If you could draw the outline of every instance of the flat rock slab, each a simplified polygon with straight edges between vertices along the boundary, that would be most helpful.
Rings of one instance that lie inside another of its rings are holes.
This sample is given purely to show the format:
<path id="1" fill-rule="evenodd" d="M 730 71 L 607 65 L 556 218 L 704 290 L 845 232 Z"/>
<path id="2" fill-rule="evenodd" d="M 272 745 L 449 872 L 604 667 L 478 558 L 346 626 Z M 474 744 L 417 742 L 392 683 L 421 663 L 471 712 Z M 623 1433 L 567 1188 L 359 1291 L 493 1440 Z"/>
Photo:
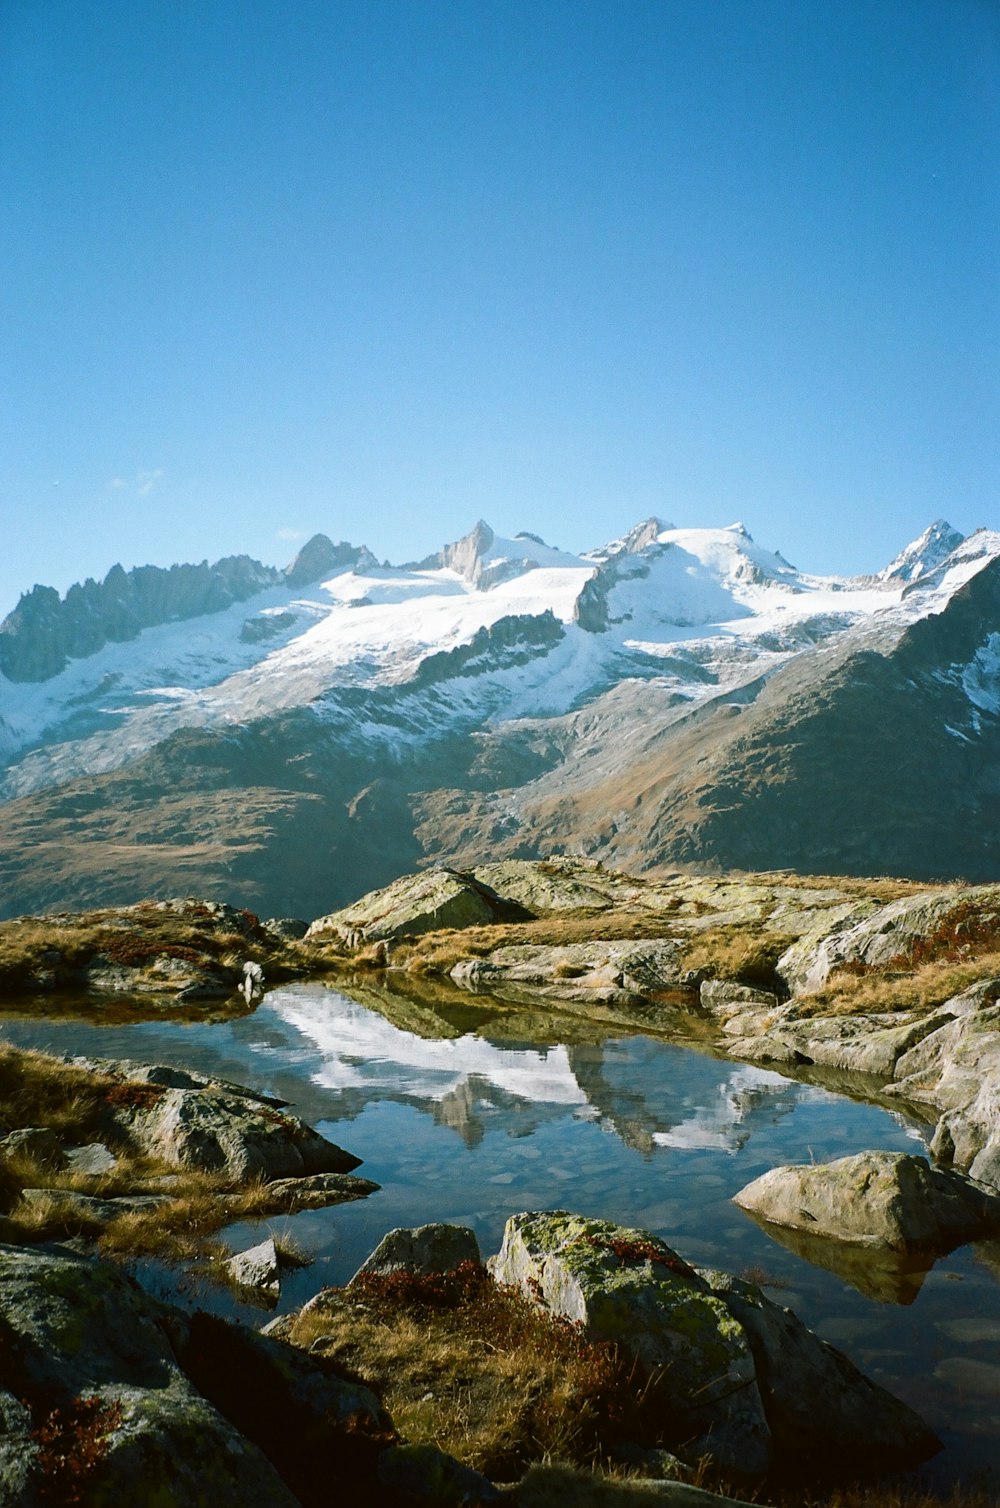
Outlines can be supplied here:
<path id="1" fill-rule="evenodd" d="M 146 1214 L 172 1202 L 169 1196 L 151 1194 L 104 1198 L 87 1195 L 76 1191 L 56 1188 L 24 1188 L 21 1195 L 22 1201 L 29 1206 L 50 1205 L 52 1212 L 57 1218 L 71 1221 L 75 1218 L 94 1224 L 106 1225 L 126 1214 Z"/>
<path id="2" fill-rule="evenodd" d="M 95 1177 L 111 1171 L 118 1165 L 118 1158 L 102 1143 L 91 1143 L 83 1146 L 65 1148 L 66 1165 L 71 1172 Z"/>
<path id="3" fill-rule="evenodd" d="M 734 1196 L 736 1204 L 769 1222 L 833 1240 L 903 1252 L 945 1252 L 962 1243 L 1000 1233 L 1000 1198 L 991 1190 L 958 1173 L 932 1168 L 926 1158 L 874 1150 L 816 1165 L 787 1165 L 768 1171 Z"/>
<path id="4" fill-rule="evenodd" d="M 318 1209 L 341 1202 L 365 1197 L 380 1190 L 381 1185 L 371 1180 L 351 1174 L 328 1173 L 292 1178 L 275 1179 L 268 1186 L 268 1199 L 279 1203 L 282 1212 L 291 1213 L 301 1209 Z"/>

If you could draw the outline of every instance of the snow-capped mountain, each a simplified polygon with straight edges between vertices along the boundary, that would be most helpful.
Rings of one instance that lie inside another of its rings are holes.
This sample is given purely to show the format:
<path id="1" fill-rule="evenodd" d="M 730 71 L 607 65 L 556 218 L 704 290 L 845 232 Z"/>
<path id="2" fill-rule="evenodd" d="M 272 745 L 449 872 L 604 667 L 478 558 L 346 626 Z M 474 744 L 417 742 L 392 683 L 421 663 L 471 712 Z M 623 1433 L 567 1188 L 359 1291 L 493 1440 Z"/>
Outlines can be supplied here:
<path id="1" fill-rule="evenodd" d="M 264 909 L 315 913 L 422 860 L 491 852 L 586 851 L 638 866 L 684 861 L 937 873 L 995 871 L 1000 824 L 977 824 L 977 844 L 899 845 L 866 810 L 866 833 L 854 833 L 848 802 L 836 841 L 815 835 L 815 859 L 791 815 L 805 788 L 795 771 L 808 752 L 810 804 L 848 780 L 838 746 L 857 723 L 819 734 L 818 725 L 879 666 L 898 669 L 919 639 L 924 657 L 910 667 L 902 703 L 921 712 L 922 737 L 893 750 L 897 728 L 884 726 L 898 691 L 865 711 L 867 743 L 903 768 L 928 737 L 963 750 L 966 794 L 987 776 L 1000 718 L 1000 535 L 981 530 L 966 540 L 939 520 L 874 578 L 812 576 L 755 543 L 743 528 L 682 530 L 652 518 L 605 547 L 575 556 L 526 533 L 504 540 L 481 520 L 466 537 L 409 566 L 381 565 L 370 550 L 316 536 L 284 572 L 239 556 L 211 567 L 140 568 L 58 594 L 36 586 L 0 627 L 0 796 L 8 804 L 0 853 L 4 911 L 180 887 L 231 894 L 234 877 Z M 57 834 L 43 875 L 27 843 Z M 787 733 L 816 702 L 809 734 L 790 746 Z M 780 809 L 745 852 L 778 793 Z M 965 797 L 953 788 L 940 794 L 955 810 Z M 939 831 L 926 812 L 912 827 Z"/>

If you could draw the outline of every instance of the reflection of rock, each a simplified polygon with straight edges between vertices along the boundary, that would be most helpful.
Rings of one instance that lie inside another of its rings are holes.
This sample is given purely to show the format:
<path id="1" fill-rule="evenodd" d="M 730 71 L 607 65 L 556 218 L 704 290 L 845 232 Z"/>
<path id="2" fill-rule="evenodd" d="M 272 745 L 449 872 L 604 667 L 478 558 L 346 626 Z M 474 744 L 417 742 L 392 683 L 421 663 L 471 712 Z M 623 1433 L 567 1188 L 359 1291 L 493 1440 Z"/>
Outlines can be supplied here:
<path id="1" fill-rule="evenodd" d="M 470 1077 L 444 1095 L 434 1106 L 434 1119 L 437 1124 L 442 1124 L 458 1132 L 466 1146 L 471 1149 L 479 1145 L 485 1135 L 482 1119 L 475 1114 L 476 1106 L 481 1096 L 482 1086 L 476 1078 Z"/>
<path id="2" fill-rule="evenodd" d="M 880 1303 L 905 1306 L 914 1303 L 931 1264 L 926 1257 L 906 1257 L 886 1250 L 855 1246 L 770 1223 L 748 1211 L 766 1235 L 780 1245 L 811 1264 L 829 1271 L 850 1284 L 866 1297 Z"/>
<path id="3" fill-rule="evenodd" d="M 770 1170 L 737 1193 L 734 1202 L 771 1222 L 857 1245 L 885 1247 L 893 1251 L 943 1253 L 970 1240 L 1000 1231 L 1000 1199 L 989 1190 L 959 1174 L 930 1167 L 925 1158 L 890 1152 L 865 1152 L 822 1164 L 788 1165 Z"/>

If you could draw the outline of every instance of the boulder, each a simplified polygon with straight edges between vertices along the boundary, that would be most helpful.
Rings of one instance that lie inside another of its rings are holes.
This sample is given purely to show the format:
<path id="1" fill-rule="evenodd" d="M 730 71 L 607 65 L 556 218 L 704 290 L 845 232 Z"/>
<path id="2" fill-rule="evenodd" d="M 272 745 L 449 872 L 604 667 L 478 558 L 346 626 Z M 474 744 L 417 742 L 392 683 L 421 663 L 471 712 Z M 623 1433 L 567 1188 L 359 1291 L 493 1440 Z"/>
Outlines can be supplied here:
<path id="1" fill-rule="evenodd" d="M 26 1156 L 56 1167 L 64 1166 L 66 1160 L 58 1138 L 53 1130 L 47 1127 L 27 1127 L 17 1129 L 0 1138 L 0 1155 L 7 1157 Z"/>
<path id="2" fill-rule="evenodd" d="M 466 874 L 444 868 L 436 868 L 402 878 L 385 888 L 368 894 L 349 907 L 315 920 L 306 933 L 308 939 L 360 933 L 365 942 L 386 941 L 445 928 L 458 929 L 512 919 L 525 914 L 521 909 L 505 903 L 487 887 Z"/>
<path id="3" fill-rule="evenodd" d="M 791 1310 L 774 1304 L 754 1285 L 720 1272 L 703 1271 L 701 1276 L 748 1336 L 776 1457 L 784 1469 L 807 1471 L 814 1480 L 817 1474 L 844 1475 L 855 1471 L 869 1476 L 882 1470 L 912 1466 L 940 1450 L 940 1441 L 913 1410 L 864 1376 L 843 1354 L 817 1337 Z"/>
<path id="4" fill-rule="evenodd" d="M 308 1354 L 277 1339 L 200 1312 L 176 1332 L 177 1355 L 188 1376 L 204 1396 L 267 1455 L 305 1508 L 327 1508 L 331 1501 L 349 1503 L 378 1502 L 377 1463 L 379 1454 L 398 1439 L 391 1420 L 372 1391 L 357 1381 L 343 1377 L 333 1363 L 319 1355 Z"/>
<path id="5" fill-rule="evenodd" d="M 322 1173 L 346 1173 L 358 1166 L 361 1160 L 330 1142 L 300 1120 L 256 1098 L 208 1084 L 203 1088 L 158 1088 L 158 1092 L 115 1107 L 112 1121 L 135 1149 L 176 1166 L 224 1173 L 237 1183 L 258 1175 L 268 1179 Z"/>
<path id="6" fill-rule="evenodd" d="M 841 1241 L 906 1253 L 920 1251 L 942 1253 L 966 1242 L 1000 1233 L 1000 1198 L 993 1191 L 960 1174 L 931 1167 L 925 1157 L 870 1150 L 823 1164 L 787 1165 L 770 1170 L 734 1195 L 736 1204 L 776 1224 Z"/>
<path id="7" fill-rule="evenodd" d="M 438 1508 L 458 1508 L 462 1505 L 479 1505 L 500 1500 L 504 1495 L 484 1476 L 433 1445 L 405 1443 L 388 1447 L 379 1457 L 377 1466 L 379 1481 L 394 1491 L 403 1494 L 403 1502 L 426 1503 Z"/>
<path id="8" fill-rule="evenodd" d="M 280 1291 L 280 1261 L 273 1237 L 235 1255 L 223 1264 L 232 1282 L 238 1287 L 249 1290 L 265 1299 L 277 1301 Z"/>
<path id="9" fill-rule="evenodd" d="M 515 1285 L 534 1302 L 585 1327 L 588 1337 L 618 1342 L 649 1374 L 659 1374 L 658 1396 L 664 1400 L 663 1443 L 692 1463 L 706 1453 L 718 1469 L 746 1475 L 808 1467 L 863 1472 L 915 1464 L 940 1448 L 935 1436 L 912 1410 L 862 1375 L 845 1356 L 816 1337 L 793 1313 L 768 1301 L 757 1287 L 719 1272 L 696 1272 L 655 1236 L 562 1212 L 517 1215 L 508 1221 L 501 1253 L 487 1264 L 496 1280 Z"/>
<path id="10" fill-rule="evenodd" d="M 385 1276 L 400 1270 L 421 1274 L 451 1272 L 465 1262 L 480 1264 L 482 1259 L 477 1239 L 471 1228 L 438 1223 L 412 1228 L 397 1228 L 388 1232 L 350 1280 L 350 1285 L 367 1275 Z"/>
<path id="11" fill-rule="evenodd" d="M 660 1239 L 643 1232 L 561 1211 L 516 1214 L 507 1222 L 501 1251 L 488 1265 L 496 1281 L 515 1287 L 553 1313 L 583 1326 L 590 1339 L 613 1342 L 623 1347 L 649 1376 L 661 1374 L 668 1389 L 670 1418 L 663 1421 L 671 1446 L 690 1461 L 709 1453 L 718 1468 L 748 1476 L 763 1475 L 770 1463 L 770 1435 L 756 1381 L 753 1358 L 743 1329 L 703 1279 Z"/>
<path id="12" fill-rule="evenodd" d="M 147 1296 L 117 1266 L 58 1248 L 0 1247 L 0 1419 L 7 1428 L 0 1436 L 0 1490 L 3 1502 L 31 1508 L 37 1503 L 86 1501 L 88 1508 L 116 1508 L 123 1503 L 212 1503 L 214 1508 L 296 1508 L 296 1501 L 263 1453 L 247 1440 L 190 1383 L 179 1366 L 165 1330 L 170 1311 Z"/>

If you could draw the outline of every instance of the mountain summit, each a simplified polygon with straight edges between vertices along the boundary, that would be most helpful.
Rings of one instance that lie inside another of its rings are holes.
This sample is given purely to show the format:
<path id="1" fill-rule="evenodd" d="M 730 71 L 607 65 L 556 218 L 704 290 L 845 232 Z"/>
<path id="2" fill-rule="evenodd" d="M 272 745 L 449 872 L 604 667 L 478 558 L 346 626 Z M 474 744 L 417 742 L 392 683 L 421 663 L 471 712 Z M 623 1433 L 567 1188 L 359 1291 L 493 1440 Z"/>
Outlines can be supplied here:
<path id="1" fill-rule="evenodd" d="M 65 594 L 36 586 L 0 627 L 0 875 L 6 912 L 184 889 L 229 896 L 236 884 L 259 910 L 314 915 L 429 859 L 468 863 L 505 854 L 584 853 L 638 869 L 677 863 L 995 878 L 1000 859 L 994 773 L 1000 748 L 1000 536 L 982 531 L 965 539 L 938 520 L 876 577 L 825 577 L 798 570 L 735 524 L 727 529 L 678 528 L 651 517 L 610 543 L 578 556 L 526 533 L 503 539 L 482 519 L 463 538 L 408 566 L 382 565 L 369 549 L 314 536 L 284 572 L 241 557 L 203 565 L 112 571 Z"/>

